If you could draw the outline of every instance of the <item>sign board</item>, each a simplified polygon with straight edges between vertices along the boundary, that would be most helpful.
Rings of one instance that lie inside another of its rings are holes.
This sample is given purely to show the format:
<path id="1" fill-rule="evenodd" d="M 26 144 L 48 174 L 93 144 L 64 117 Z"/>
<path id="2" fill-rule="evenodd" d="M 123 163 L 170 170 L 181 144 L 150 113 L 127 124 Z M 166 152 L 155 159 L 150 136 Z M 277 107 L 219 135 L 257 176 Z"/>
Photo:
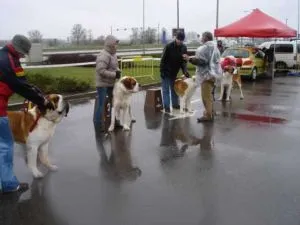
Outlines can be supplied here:
<path id="1" fill-rule="evenodd" d="M 180 31 L 184 33 L 184 28 L 178 28 L 180 29 L 174 28 L 172 30 L 172 37 L 175 37 L 178 31 Z"/>
<path id="2" fill-rule="evenodd" d="M 32 43 L 32 45 L 31 49 L 29 53 L 28 61 L 32 63 L 41 63 L 43 60 L 43 48 L 41 43 Z"/>

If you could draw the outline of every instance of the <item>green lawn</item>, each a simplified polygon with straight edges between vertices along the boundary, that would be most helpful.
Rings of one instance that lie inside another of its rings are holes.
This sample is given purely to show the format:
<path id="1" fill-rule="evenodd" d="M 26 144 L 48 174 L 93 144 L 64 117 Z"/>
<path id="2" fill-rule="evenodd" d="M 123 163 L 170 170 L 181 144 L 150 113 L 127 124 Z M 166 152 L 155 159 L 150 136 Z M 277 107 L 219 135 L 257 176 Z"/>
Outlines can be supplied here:
<path id="1" fill-rule="evenodd" d="M 43 74 L 51 76 L 60 77 L 69 77 L 73 78 L 77 80 L 81 80 L 88 81 L 91 86 L 91 90 L 95 90 L 95 83 L 94 79 L 95 67 L 64 67 L 62 68 L 53 68 L 31 69 L 27 69 L 28 77 L 31 74 Z M 152 84 L 160 82 L 160 77 L 158 63 L 160 62 L 156 61 L 153 70 L 153 77 L 139 77 L 142 75 L 148 75 L 152 74 L 151 68 L 142 68 L 140 67 L 136 69 L 128 68 L 122 68 L 122 75 L 130 75 L 135 77 L 141 85 L 145 85 Z M 15 95 L 10 99 L 10 103 L 19 102 L 24 99 L 17 95 Z M 195 68 L 191 65 L 189 65 L 189 71 L 192 75 Z M 182 72 L 180 70 L 179 74 Z"/>

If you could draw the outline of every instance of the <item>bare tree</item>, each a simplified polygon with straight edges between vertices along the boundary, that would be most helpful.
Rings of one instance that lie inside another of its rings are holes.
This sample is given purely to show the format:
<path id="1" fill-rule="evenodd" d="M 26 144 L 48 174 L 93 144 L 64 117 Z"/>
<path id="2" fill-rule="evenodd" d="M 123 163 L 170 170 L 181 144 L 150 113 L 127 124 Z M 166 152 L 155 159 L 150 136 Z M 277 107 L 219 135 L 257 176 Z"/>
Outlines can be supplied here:
<path id="1" fill-rule="evenodd" d="M 139 41 L 140 33 L 139 28 L 132 28 L 132 33 L 130 37 L 131 43 L 133 44 L 137 44 Z"/>
<path id="2" fill-rule="evenodd" d="M 89 44 L 91 44 L 93 40 L 93 36 L 92 31 L 90 28 L 87 32 L 87 36 Z"/>
<path id="3" fill-rule="evenodd" d="M 198 40 L 198 33 L 193 31 L 189 31 L 191 32 L 187 32 L 186 39 L 190 41 Z"/>
<path id="4" fill-rule="evenodd" d="M 103 45 L 105 41 L 105 36 L 102 35 L 100 36 L 95 40 L 94 41 L 95 44 Z"/>
<path id="5" fill-rule="evenodd" d="M 140 36 L 144 37 L 145 44 L 146 43 L 151 44 L 155 43 L 156 39 L 156 34 L 157 30 L 154 28 L 147 27 L 149 28 L 143 32 L 142 31 L 142 35 Z"/>
<path id="6" fill-rule="evenodd" d="M 40 31 L 38 30 L 32 30 L 28 32 L 29 37 L 32 43 L 41 43 L 42 41 L 42 35 Z"/>
<path id="7" fill-rule="evenodd" d="M 75 24 L 72 29 L 71 34 L 72 34 L 72 38 L 76 43 L 78 46 L 80 42 L 81 41 L 86 39 L 86 31 L 82 26 L 81 24 Z"/>

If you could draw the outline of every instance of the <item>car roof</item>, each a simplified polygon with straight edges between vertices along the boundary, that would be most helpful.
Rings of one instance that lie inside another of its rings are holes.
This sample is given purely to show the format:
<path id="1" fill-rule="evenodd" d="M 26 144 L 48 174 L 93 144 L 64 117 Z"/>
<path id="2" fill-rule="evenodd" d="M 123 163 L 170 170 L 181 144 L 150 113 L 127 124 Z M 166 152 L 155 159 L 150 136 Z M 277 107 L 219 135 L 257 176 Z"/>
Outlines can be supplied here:
<path id="1" fill-rule="evenodd" d="M 297 42 L 295 41 L 267 41 L 269 42 L 264 42 L 258 47 L 262 48 L 264 47 L 269 48 L 270 46 L 270 45 L 274 44 L 278 45 L 283 44 L 289 44 L 293 45 Z"/>
<path id="2" fill-rule="evenodd" d="M 231 47 L 226 49 L 226 50 L 229 49 L 244 50 L 250 50 L 248 51 L 255 50 L 259 50 L 259 48 L 257 47 L 250 47 L 246 46 L 248 47 Z"/>

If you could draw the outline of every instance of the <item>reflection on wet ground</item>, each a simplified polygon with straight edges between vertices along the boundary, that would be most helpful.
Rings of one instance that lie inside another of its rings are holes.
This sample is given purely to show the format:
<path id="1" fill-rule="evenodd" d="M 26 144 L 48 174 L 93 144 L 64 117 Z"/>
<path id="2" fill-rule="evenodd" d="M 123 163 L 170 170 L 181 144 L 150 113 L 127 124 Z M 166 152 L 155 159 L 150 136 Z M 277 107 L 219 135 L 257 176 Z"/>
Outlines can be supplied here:
<path id="1" fill-rule="evenodd" d="M 18 179 L 31 183 L 31 189 L 21 196 L 0 196 L 0 225 L 29 225 L 97 225 L 102 224 L 109 225 L 198 224 L 211 224 L 230 225 L 235 224 L 254 225 L 295 225 L 299 223 L 300 201 L 300 182 L 299 178 L 300 156 L 299 148 L 300 112 L 300 78 L 283 77 L 272 80 L 261 80 L 243 83 L 245 100 L 239 100 L 238 89 L 233 90 L 232 102 L 215 102 L 217 116 L 214 123 L 197 124 L 196 119 L 202 112 L 201 97 L 198 90 L 193 99 L 194 114 L 179 115 L 177 111 L 170 115 L 162 113 L 144 112 L 143 106 L 146 92 L 140 92 L 132 98 L 133 112 L 137 122 L 133 124 L 130 132 L 125 132 L 119 129 L 108 135 L 99 133 L 92 123 L 93 109 L 93 100 L 87 100 L 73 104 L 68 117 L 59 125 L 50 146 L 51 157 L 59 169 L 57 173 L 49 173 L 43 180 L 33 180 L 25 164 L 21 147 L 17 146 L 15 153 L 15 169 Z"/>

